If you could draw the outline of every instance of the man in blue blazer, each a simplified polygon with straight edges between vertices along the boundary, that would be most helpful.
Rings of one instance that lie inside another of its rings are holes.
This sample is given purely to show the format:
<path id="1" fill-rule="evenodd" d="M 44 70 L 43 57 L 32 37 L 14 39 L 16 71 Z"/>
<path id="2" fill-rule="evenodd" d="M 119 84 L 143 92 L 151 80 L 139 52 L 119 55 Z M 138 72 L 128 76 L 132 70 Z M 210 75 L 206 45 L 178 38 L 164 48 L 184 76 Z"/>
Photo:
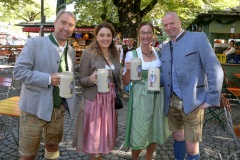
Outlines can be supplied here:
<path id="1" fill-rule="evenodd" d="M 37 154 L 40 143 L 42 132 L 44 132 L 45 154 L 46 159 L 57 159 L 59 156 L 59 150 L 58 146 L 62 139 L 63 133 L 64 113 L 67 108 L 71 116 L 73 115 L 75 106 L 75 92 L 74 81 L 72 86 L 73 96 L 65 99 L 61 98 L 56 90 L 60 82 L 59 72 L 66 71 L 74 72 L 76 53 L 74 49 L 67 43 L 68 38 L 71 36 L 75 28 L 76 22 L 75 15 L 71 12 L 60 10 L 56 17 L 54 24 L 55 30 L 50 36 L 32 38 L 28 39 L 22 51 L 16 61 L 13 73 L 14 73 L 14 78 L 22 83 L 22 85 L 19 106 L 21 110 L 20 123 L 20 135 L 19 144 L 20 160 L 34 160 Z M 55 101 L 54 97 L 58 97 L 60 101 Z"/>
<path id="2" fill-rule="evenodd" d="M 164 84 L 164 105 L 165 113 L 168 117 L 169 125 L 170 129 L 173 133 L 174 141 L 174 151 L 175 159 L 181 160 L 185 159 L 186 149 L 188 154 L 188 160 L 200 160 L 199 143 L 202 138 L 202 130 L 204 115 L 204 109 L 213 106 L 220 106 L 220 97 L 223 79 L 223 71 L 219 62 L 206 36 L 203 32 L 187 32 L 182 29 L 180 20 L 178 16 L 175 12 L 167 12 L 162 19 L 163 29 L 170 38 L 169 42 L 163 46 L 161 58 L 162 66 L 162 76 Z"/>

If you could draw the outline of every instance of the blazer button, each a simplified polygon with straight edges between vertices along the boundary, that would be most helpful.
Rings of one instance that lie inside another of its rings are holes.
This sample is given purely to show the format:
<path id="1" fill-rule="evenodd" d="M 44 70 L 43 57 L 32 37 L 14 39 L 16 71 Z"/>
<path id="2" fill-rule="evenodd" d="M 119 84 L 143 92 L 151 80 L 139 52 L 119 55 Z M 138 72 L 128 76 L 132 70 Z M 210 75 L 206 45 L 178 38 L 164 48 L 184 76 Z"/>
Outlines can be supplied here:
<path id="1" fill-rule="evenodd" d="M 170 84 L 168 84 L 168 87 L 170 87 Z"/>
<path id="2" fill-rule="evenodd" d="M 172 73 L 168 72 L 169 75 Z"/>

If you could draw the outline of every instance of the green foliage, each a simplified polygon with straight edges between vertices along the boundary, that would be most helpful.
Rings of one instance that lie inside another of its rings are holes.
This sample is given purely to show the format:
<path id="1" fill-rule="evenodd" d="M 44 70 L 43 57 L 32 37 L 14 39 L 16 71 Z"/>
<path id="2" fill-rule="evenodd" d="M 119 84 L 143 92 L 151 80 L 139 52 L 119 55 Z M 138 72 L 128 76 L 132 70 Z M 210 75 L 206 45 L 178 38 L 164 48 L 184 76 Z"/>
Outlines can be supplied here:
<path id="1" fill-rule="evenodd" d="M 13 0 L 14 1 L 8 1 L 4 2 L 0 1 L 0 3 L 1 3 L 5 4 L 0 6 L 1 11 L 0 20 L 6 22 L 10 21 L 14 23 L 14 21 L 21 20 L 21 21 L 30 22 L 36 20 L 40 20 L 41 18 L 41 1 L 39 0 L 22 0 L 18 1 L 19 3 Z M 55 6 L 51 6 L 49 2 L 48 4 L 49 1 L 44 1 L 44 15 L 51 16 L 55 14 Z"/>
<path id="2" fill-rule="evenodd" d="M 112 22 L 114 23 L 118 23 L 118 20 L 117 7 L 113 5 L 112 0 L 79 0 L 75 2 L 75 12 L 77 16 L 78 20 L 78 21 L 77 25 L 84 26 L 91 26 L 99 23 L 103 21 L 103 20 L 107 20 Z"/>
<path id="3" fill-rule="evenodd" d="M 183 28 L 186 28 L 197 16 L 198 15 L 202 13 L 206 13 L 211 10 L 223 10 L 227 8 L 232 7 L 238 6 L 239 2 L 239 0 L 230 0 L 232 1 L 226 0 L 161 0 L 154 8 L 154 9 L 149 12 L 143 19 L 146 20 L 150 20 L 154 23 L 153 24 L 161 26 L 161 17 L 168 11 L 173 11 L 177 12 L 181 19 L 183 24 Z"/>
<path id="4" fill-rule="evenodd" d="M 105 20 L 113 22 L 118 29 L 123 33 L 125 37 L 132 37 L 136 36 L 136 29 L 139 23 L 144 20 L 151 21 L 155 25 L 161 27 L 161 17 L 168 11 L 173 11 L 177 12 L 181 19 L 183 24 L 183 28 L 185 28 L 192 23 L 195 18 L 201 13 L 205 13 L 211 10 L 223 10 L 230 7 L 234 7 L 239 5 L 239 0 L 66 0 L 68 4 L 73 3 L 75 4 L 75 12 L 77 16 L 78 20 L 77 25 L 82 26 L 92 26 L 97 24 Z M 40 20 L 40 0 L 0 0 L 0 20 L 7 22 L 21 19 L 27 21 Z M 56 6 L 50 6 L 48 1 L 44 0 L 45 11 L 46 18 L 49 15 L 54 15 L 55 13 Z"/>
<path id="5" fill-rule="evenodd" d="M 158 0 L 158 2 L 155 6 L 154 0 L 109 0 L 69 0 L 69 3 L 75 2 L 75 8 L 78 18 L 78 25 L 85 26 L 91 26 L 96 24 L 104 20 L 108 20 L 118 24 L 121 28 L 128 24 L 129 22 L 125 16 L 126 15 L 131 16 L 140 16 L 140 20 L 145 20 L 150 21 L 157 26 L 161 26 L 161 17 L 168 11 L 173 11 L 177 12 L 181 19 L 183 24 L 183 28 L 185 28 L 201 13 L 205 13 L 211 10 L 222 10 L 231 7 L 237 6 L 240 0 L 230 0 L 232 1 L 226 0 Z M 154 5 L 153 9 L 143 10 L 148 8 L 151 3 Z M 132 21 L 136 21 L 139 23 L 138 18 L 136 17 L 135 20 L 133 18 Z"/>
<path id="6" fill-rule="evenodd" d="M 29 4 L 33 3 L 33 0 L 0 0 L 0 4 L 2 4 L 2 6 L 3 6 L 9 10 L 15 9 L 12 7 L 19 4 L 27 4 L 25 3 Z"/>

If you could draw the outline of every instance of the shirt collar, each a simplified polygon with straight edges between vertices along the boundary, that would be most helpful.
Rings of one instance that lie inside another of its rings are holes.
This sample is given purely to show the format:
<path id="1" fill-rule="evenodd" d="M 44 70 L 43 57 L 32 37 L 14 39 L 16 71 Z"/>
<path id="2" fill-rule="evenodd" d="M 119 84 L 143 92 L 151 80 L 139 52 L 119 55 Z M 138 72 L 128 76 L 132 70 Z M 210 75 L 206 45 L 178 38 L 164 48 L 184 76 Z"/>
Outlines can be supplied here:
<path id="1" fill-rule="evenodd" d="M 53 37 L 57 43 L 59 48 L 63 49 L 63 51 L 66 47 L 67 43 L 66 42 L 64 46 L 61 46 L 56 39 L 54 35 L 55 34 L 51 34 L 53 35 Z"/>
<path id="2" fill-rule="evenodd" d="M 128 47 L 129 51 L 133 46 L 131 47 Z"/>
<path id="3" fill-rule="evenodd" d="M 183 30 L 177 35 L 176 40 L 176 42 L 178 38 L 183 34 L 184 30 Z"/>
<path id="4" fill-rule="evenodd" d="M 178 41 L 179 40 L 185 35 L 186 31 L 182 30 L 176 37 L 175 41 L 171 40 L 169 40 L 173 43 Z"/>

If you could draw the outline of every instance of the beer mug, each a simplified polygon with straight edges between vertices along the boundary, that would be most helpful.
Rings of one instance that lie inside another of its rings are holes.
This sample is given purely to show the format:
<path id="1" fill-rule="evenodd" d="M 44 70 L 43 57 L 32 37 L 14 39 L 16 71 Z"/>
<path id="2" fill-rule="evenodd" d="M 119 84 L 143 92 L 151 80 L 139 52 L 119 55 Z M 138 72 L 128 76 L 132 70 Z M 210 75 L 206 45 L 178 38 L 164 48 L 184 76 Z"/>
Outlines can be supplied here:
<path id="1" fill-rule="evenodd" d="M 102 69 L 98 69 L 97 74 L 97 80 L 98 92 L 109 92 L 110 90 L 108 76 L 109 71 L 107 69 L 101 68 Z"/>
<path id="2" fill-rule="evenodd" d="M 158 68 L 150 68 L 148 71 L 148 90 L 153 91 L 160 91 L 160 69 Z"/>
<path id="3" fill-rule="evenodd" d="M 133 58 L 131 59 L 130 74 L 130 79 L 134 81 L 138 81 L 141 80 L 142 76 L 142 63 L 141 58 Z"/>
<path id="4" fill-rule="evenodd" d="M 74 82 L 74 77 L 72 72 L 68 71 L 63 71 L 65 72 L 61 72 L 60 75 L 60 79 L 59 92 L 59 96 L 65 98 L 71 98 L 73 96 Z"/>

